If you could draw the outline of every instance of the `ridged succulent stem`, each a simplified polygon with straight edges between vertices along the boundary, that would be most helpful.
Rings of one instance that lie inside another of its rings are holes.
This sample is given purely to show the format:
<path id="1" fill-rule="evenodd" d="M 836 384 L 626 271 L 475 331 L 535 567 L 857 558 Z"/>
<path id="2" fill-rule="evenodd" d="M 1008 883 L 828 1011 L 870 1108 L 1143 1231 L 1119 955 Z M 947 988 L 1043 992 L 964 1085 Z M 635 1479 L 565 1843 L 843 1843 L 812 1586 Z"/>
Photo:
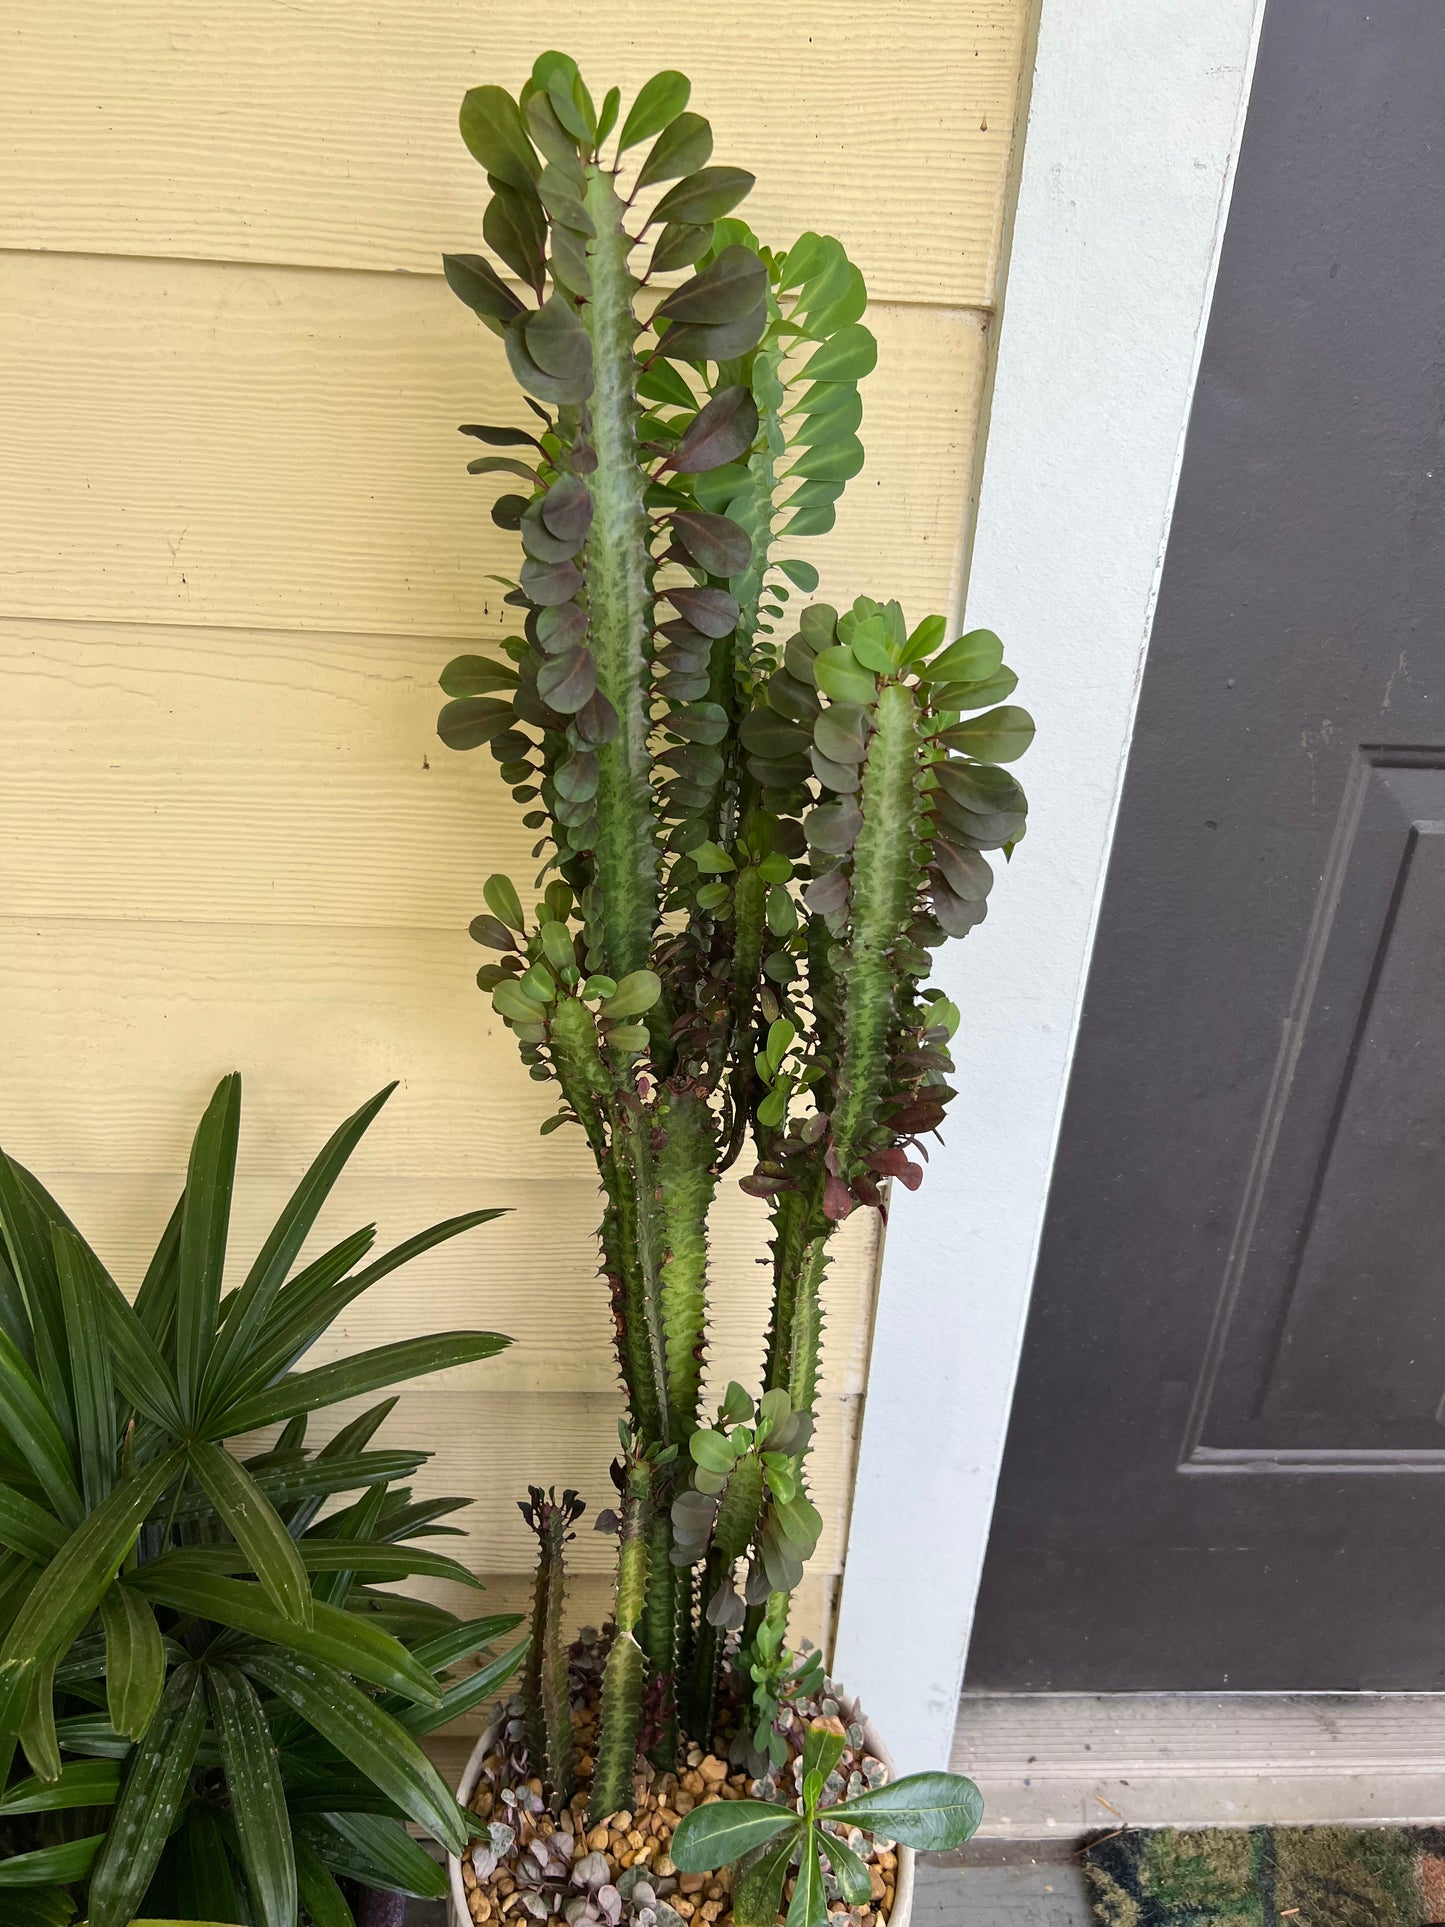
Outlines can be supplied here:
<path id="1" fill-rule="evenodd" d="M 570 1522 L 566 1509 L 544 1502 L 539 1508 L 537 1527 L 540 1549 L 533 1603 L 531 1638 L 523 1687 L 525 1733 L 534 1771 L 545 1776 L 556 1809 L 566 1805 L 576 1784 L 566 1641 L 562 1632 L 565 1591 L 564 1545 Z"/>
<path id="2" fill-rule="evenodd" d="M 890 684 L 881 689 L 875 711 L 875 727 L 867 753 L 861 799 L 863 822 L 853 851 L 847 956 L 843 968 L 842 1056 L 831 1132 L 841 1174 L 848 1176 L 863 1134 L 875 1127 L 877 1108 L 886 1086 L 890 1032 L 894 1024 L 898 977 L 893 955 L 911 920 L 918 882 L 910 851 L 917 840 L 920 804 L 917 792 L 919 713 L 912 691 L 902 684 Z"/>
<path id="3" fill-rule="evenodd" d="M 821 1217 L 820 1186 L 782 1192 L 773 1209 L 773 1294 L 763 1381 L 765 1390 L 791 1390 L 793 1375 L 793 1344 L 799 1294 L 814 1244 L 826 1236 L 826 1221 Z"/>
<path id="4" fill-rule="evenodd" d="M 656 1157 L 661 1254 L 660 1279 L 670 1438 L 683 1446 L 698 1424 L 707 1299 L 707 1218 L 715 1191 L 716 1133 L 712 1113 L 704 1097 L 692 1090 L 665 1090 L 657 1107 L 661 1141 Z"/>
<path id="5" fill-rule="evenodd" d="M 623 227 L 624 206 L 610 173 L 589 162 L 584 168 L 584 204 L 596 232 L 586 245 L 592 294 L 577 312 L 591 339 L 594 387 L 586 413 L 597 467 L 584 478 L 593 502 L 593 516 L 583 554 L 591 648 L 600 689 L 618 715 L 617 735 L 598 747 L 597 837 L 593 915 L 601 931 L 602 968 L 616 980 L 646 965 L 658 915 L 658 834 L 649 743 L 651 600 L 648 520 L 643 506 L 647 475 L 638 455 L 635 339 L 639 328 L 631 306 L 636 284 L 627 262 L 631 243 Z"/>
<path id="6" fill-rule="evenodd" d="M 708 1614 L 720 1587 L 730 1587 L 737 1562 L 751 1546 L 762 1512 L 764 1491 L 761 1460 L 751 1451 L 734 1465 L 719 1505 L 711 1549 L 704 1570 L 701 1599 L 702 1614 L 691 1666 L 688 1699 L 688 1716 L 693 1736 L 705 1745 L 712 1741 L 726 1632 Z"/>
<path id="7" fill-rule="evenodd" d="M 601 1719 L 589 1819 L 594 1826 L 614 1813 L 633 1807 L 638 1736 L 642 1712 L 646 1660 L 635 1633 L 644 1611 L 648 1587 L 649 1543 L 655 1470 L 649 1461 L 634 1461 L 627 1467 L 614 1607 L 615 1630 L 604 1669 L 601 1693 Z"/>
<path id="8" fill-rule="evenodd" d="M 649 1756 L 660 1770 L 675 1771 L 678 1743 L 676 1691 L 684 1616 L 691 1606 L 689 1575 L 674 1565 L 671 1559 L 674 1541 L 670 1514 L 665 1505 L 656 1504 L 648 1534 L 648 1574 L 641 1640 L 652 1679 L 661 1681 L 660 1732 Z"/>
<path id="9" fill-rule="evenodd" d="M 643 1445 L 668 1442 L 670 1435 L 666 1336 L 661 1273 L 662 1256 L 657 1164 L 652 1141 L 652 1120 L 638 1100 L 619 1096 L 612 1110 L 611 1152 L 602 1176 L 616 1220 L 620 1264 L 619 1349 L 628 1362 L 625 1373 L 633 1399 L 635 1423 Z"/>

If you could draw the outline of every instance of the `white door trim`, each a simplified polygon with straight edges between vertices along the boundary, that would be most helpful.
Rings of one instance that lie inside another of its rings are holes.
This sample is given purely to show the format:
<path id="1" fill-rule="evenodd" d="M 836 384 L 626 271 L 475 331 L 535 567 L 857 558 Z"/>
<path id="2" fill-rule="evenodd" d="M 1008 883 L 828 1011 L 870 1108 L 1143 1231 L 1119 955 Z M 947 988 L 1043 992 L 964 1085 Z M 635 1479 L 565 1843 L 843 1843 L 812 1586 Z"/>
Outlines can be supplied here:
<path id="1" fill-rule="evenodd" d="M 919 1195 L 897 1194 L 885 1249 L 834 1664 L 878 1724 L 902 1772 L 947 1764 L 1085 975 L 1252 71 L 1262 0 L 1043 0 L 967 601 L 968 624 L 1000 631 L 1040 734 L 1021 772 L 1031 796 L 1031 827 L 979 933 L 942 951 L 938 979 L 965 1014 L 957 1046 L 959 1098 Z"/>

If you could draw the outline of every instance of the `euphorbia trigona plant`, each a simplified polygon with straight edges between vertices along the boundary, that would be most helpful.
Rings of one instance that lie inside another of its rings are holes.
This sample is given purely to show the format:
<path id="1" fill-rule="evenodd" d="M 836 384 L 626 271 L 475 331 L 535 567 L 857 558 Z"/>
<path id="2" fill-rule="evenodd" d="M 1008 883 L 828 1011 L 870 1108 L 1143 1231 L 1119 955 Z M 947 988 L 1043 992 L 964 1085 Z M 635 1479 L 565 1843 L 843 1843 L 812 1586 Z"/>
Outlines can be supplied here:
<path id="1" fill-rule="evenodd" d="M 760 1749 L 790 1662 L 782 1647 L 789 1603 L 822 1523 L 806 1495 L 806 1459 L 818 1384 L 823 1280 L 835 1227 L 857 1207 L 883 1208 L 886 1181 L 920 1182 L 912 1149 L 944 1119 L 956 1009 L 925 982 L 932 948 L 982 921 L 993 876 L 985 851 L 1010 851 L 1025 829 L 1025 795 L 1005 769 L 1033 735 L 996 636 L 979 630 L 951 641 L 940 615 L 909 625 L 898 602 L 860 598 L 843 613 L 816 601 L 789 620 L 784 605 L 819 582 L 793 545 L 833 526 L 835 501 L 862 465 L 860 381 L 876 364 L 862 277 L 837 240 L 809 232 L 781 251 L 762 245 L 734 213 L 753 176 L 711 161 L 712 136 L 679 73 L 656 75 L 622 118 L 617 89 L 596 109 L 571 58 L 546 53 L 516 100 L 494 85 L 467 94 L 461 132 L 492 186 L 482 234 L 508 275 L 481 254 L 447 257 L 450 286 L 500 338 L 536 422 L 464 429 L 493 449 L 470 468 L 521 480 L 491 511 L 521 542 L 524 560 L 507 594 L 523 632 L 444 671 L 441 738 L 457 750 L 487 744 L 537 836 L 538 900 L 526 907 L 508 878 L 492 876 L 472 935 L 502 955 L 478 973 L 537 1080 L 557 1085 L 561 1106 L 542 1128 L 575 1125 L 595 1156 L 605 1198 L 600 1236 L 626 1393 L 618 1592 L 592 1806 L 598 1816 L 629 1805 L 644 1703 L 653 1758 L 674 1753 L 678 1723 L 710 1740 L 729 1634 L 736 1631 Z M 707 1216 L 720 1176 L 736 1163 L 772 1218 L 773 1307 L 756 1392 L 730 1385 L 711 1423 L 701 1409 L 708 1308 Z"/>

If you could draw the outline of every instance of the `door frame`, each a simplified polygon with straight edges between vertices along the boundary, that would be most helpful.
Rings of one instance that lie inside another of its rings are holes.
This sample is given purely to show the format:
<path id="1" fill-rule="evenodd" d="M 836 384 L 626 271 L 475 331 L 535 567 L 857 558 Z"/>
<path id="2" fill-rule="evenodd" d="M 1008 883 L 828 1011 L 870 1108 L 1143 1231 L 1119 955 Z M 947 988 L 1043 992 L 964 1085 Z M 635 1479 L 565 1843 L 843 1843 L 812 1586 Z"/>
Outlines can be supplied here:
<path id="1" fill-rule="evenodd" d="M 833 1666 L 862 1700 L 904 1772 L 947 1765 L 1077 1025 L 1266 0 L 1042 0 L 968 570 L 966 622 L 1003 633 L 1040 737 L 1022 772 L 1032 803 L 1030 832 L 981 932 L 941 952 L 937 980 L 966 1015 L 955 1048 L 960 1096 L 920 1194 L 895 1193 L 883 1257 Z"/>

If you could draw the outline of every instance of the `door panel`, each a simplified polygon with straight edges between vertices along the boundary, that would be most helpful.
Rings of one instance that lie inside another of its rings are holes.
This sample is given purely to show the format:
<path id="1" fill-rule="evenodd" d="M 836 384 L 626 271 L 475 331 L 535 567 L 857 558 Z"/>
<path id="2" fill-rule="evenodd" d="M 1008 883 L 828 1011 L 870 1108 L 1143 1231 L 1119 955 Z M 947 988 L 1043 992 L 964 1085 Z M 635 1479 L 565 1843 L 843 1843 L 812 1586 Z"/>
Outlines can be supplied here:
<path id="1" fill-rule="evenodd" d="M 1445 63 L 1442 0 L 1336 5 L 1269 0 L 1081 1026 L 969 1668 L 971 1686 L 1040 1690 L 1445 1688 L 1445 979 Z"/>

